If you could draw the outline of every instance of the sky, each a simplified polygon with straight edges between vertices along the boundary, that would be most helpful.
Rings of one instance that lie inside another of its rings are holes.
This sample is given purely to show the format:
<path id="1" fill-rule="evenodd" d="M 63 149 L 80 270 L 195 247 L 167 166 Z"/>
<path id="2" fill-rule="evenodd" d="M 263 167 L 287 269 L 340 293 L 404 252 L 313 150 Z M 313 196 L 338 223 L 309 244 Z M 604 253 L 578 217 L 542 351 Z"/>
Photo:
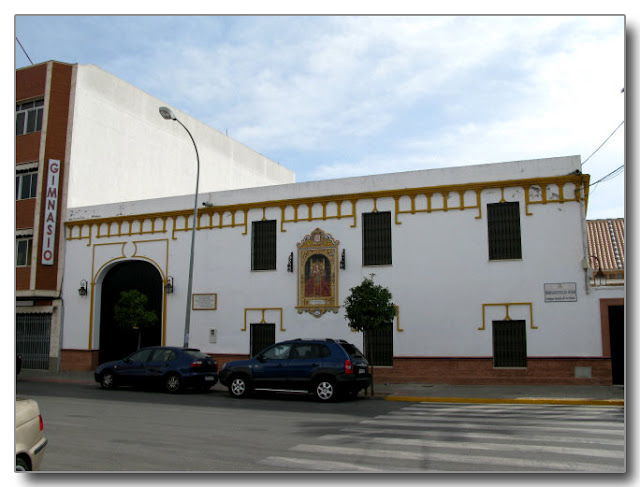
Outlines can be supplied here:
<path id="1" fill-rule="evenodd" d="M 295 172 L 298 182 L 426 169 L 575 155 L 582 157 L 583 171 L 592 177 L 587 219 L 625 217 L 625 93 L 625 16 L 525 15 L 295 16 L 204 16 L 118 15 L 15 15 L 15 33 L 27 54 L 15 42 L 15 68 L 52 60 L 70 63 L 93 64 L 198 119 Z"/>

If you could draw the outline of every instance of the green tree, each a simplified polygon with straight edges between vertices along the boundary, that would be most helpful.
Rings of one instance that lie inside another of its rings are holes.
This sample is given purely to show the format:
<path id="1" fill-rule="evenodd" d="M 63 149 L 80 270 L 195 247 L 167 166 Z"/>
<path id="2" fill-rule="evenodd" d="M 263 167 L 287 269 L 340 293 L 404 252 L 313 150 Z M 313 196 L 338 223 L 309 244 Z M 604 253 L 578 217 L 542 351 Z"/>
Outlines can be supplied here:
<path id="1" fill-rule="evenodd" d="M 114 309 L 114 320 L 116 325 L 120 328 L 134 330 L 138 332 L 138 350 L 141 346 L 141 338 L 143 330 L 152 326 L 157 322 L 158 318 L 155 312 L 147 309 L 148 296 L 135 289 L 134 290 L 122 291 L 119 299 Z"/>
<path id="2" fill-rule="evenodd" d="M 363 332 L 365 340 L 365 353 L 367 357 L 372 364 L 371 369 L 373 377 L 373 360 L 370 340 L 365 339 L 367 331 L 377 329 L 392 321 L 396 315 L 397 311 L 395 305 L 392 301 L 392 293 L 386 288 L 373 282 L 374 274 L 370 274 L 370 278 L 364 278 L 361 284 L 350 289 L 350 295 L 345 299 L 344 304 L 346 312 L 345 316 L 351 329 Z M 373 394 L 373 380 L 372 382 L 372 396 Z"/>

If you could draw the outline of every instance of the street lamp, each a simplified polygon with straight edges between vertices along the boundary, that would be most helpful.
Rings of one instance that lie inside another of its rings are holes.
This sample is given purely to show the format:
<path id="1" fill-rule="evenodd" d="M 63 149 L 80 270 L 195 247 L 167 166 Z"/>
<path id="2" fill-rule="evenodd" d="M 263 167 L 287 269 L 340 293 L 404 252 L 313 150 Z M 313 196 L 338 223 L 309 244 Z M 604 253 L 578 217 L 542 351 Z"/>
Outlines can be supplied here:
<path id="1" fill-rule="evenodd" d="M 606 276 L 603 271 L 598 257 L 593 255 L 588 256 L 592 259 L 594 259 L 598 266 L 598 268 L 596 272 L 593 277 L 595 287 L 596 286 L 601 286 L 606 285 Z"/>
<path id="2" fill-rule="evenodd" d="M 199 187 L 199 177 L 200 167 L 198 151 L 196 143 L 192 135 L 185 125 L 177 119 L 174 113 L 168 107 L 160 107 L 159 111 L 162 117 L 167 120 L 172 120 L 178 122 L 187 132 L 193 143 L 196 154 L 197 167 L 196 184 L 194 199 L 193 226 L 192 230 L 190 256 L 188 281 L 187 288 L 187 297 L 185 318 L 184 343 L 185 348 L 189 346 L 190 318 L 191 313 L 192 287 L 193 273 L 194 251 L 195 235 L 197 220 L 197 203 Z"/>

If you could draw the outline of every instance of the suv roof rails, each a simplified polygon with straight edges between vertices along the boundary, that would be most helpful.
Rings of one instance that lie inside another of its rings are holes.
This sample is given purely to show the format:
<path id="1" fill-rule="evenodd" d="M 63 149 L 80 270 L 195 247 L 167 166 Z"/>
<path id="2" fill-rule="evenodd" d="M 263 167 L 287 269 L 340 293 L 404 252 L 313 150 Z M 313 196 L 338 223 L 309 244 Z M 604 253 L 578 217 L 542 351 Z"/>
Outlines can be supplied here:
<path id="1" fill-rule="evenodd" d="M 304 338 L 306 339 L 300 338 L 294 338 L 296 339 L 286 340 L 289 341 L 324 341 L 336 343 L 337 342 L 345 342 L 347 341 L 341 339 L 337 340 L 330 338 Z"/>

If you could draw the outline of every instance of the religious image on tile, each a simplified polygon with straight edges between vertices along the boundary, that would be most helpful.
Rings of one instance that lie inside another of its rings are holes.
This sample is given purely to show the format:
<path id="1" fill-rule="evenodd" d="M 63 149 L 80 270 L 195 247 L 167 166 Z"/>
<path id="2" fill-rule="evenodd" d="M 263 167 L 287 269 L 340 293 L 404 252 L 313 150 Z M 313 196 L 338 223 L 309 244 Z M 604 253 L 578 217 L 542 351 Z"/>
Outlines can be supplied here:
<path id="1" fill-rule="evenodd" d="M 311 234 L 306 236 L 298 245 L 298 313 L 308 312 L 317 317 L 322 316 L 325 312 L 330 311 L 337 313 L 339 306 L 337 292 L 337 258 L 339 241 L 317 227 Z"/>

